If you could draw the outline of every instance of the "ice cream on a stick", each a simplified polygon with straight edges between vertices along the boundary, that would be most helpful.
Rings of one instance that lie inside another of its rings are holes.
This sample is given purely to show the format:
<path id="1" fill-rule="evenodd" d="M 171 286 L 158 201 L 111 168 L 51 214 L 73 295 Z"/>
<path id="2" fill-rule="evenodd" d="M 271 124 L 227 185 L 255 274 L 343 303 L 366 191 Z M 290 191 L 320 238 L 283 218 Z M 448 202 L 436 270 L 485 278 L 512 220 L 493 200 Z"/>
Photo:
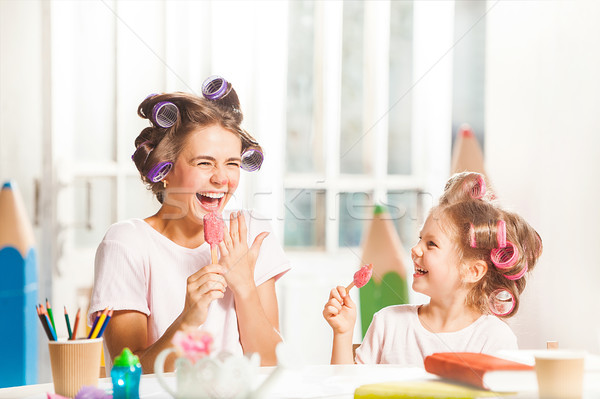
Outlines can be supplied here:
<path id="1" fill-rule="evenodd" d="M 218 256 L 217 249 L 218 245 L 223 239 L 224 235 L 224 231 L 225 225 L 222 217 L 215 212 L 211 212 L 206 214 L 203 218 L 204 228 L 204 237 L 206 242 L 210 244 L 211 252 L 211 263 L 215 265 L 218 261 Z"/>
<path id="2" fill-rule="evenodd" d="M 354 275 L 353 282 L 349 284 L 346 288 L 346 293 L 354 286 L 360 288 L 367 284 L 371 277 L 372 276 L 373 266 L 372 264 L 367 264 L 359 269 Z"/>

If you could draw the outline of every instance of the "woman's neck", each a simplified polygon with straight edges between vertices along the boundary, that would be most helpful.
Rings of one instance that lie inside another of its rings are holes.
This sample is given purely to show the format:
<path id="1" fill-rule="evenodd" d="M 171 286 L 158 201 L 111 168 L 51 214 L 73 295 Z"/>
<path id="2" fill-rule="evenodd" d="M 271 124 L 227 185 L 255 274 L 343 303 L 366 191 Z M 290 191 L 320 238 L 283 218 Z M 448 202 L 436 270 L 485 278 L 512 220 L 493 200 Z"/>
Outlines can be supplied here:
<path id="1" fill-rule="evenodd" d="M 432 299 L 429 304 L 424 305 L 419 308 L 418 315 L 422 325 L 428 330 L 435 333 L 450 332 L 454 332 L 459 331 L 467 327 L 477 320 L 483 314 L 470 307 L 467 307 L 464 303 L 464 298 L 448 302 L 436 301 Z"/>
<path id="2" fill-rule="evenodd" d="M 196 248 L 204 243 L 203 222 L 192 215 L 177 218 L 173 218 L 173 213 L 168 210 L 163 206 L 156 214 L 145 219 L 148 224 L 164 236 L 179 245 L 188 248 Z"/>

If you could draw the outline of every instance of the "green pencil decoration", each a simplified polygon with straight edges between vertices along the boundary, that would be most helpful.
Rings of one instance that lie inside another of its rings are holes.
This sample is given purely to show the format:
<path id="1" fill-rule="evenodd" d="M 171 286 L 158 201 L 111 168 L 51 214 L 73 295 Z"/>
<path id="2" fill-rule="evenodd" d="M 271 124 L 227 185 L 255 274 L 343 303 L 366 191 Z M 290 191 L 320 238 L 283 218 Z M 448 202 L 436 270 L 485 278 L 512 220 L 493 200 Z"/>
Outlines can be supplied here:
<path id="1" fill-rule="evenodd" d="M 408 303 L 408 288 L 406 282 L 405 252 L 397 232 L 385 207 L 380 205 L 375 205 L 373 218 L 366 229 L 362 245 L 363 250 L 361 264 L 373 264 L 373 274 L 371 279 L 360 291 L 360 313 L 363 338 L 371 322 L 374 313 L 387 306 L 391 305 Z"/>
<path id="2" fill-rule="evenodd" d="M 68 313 L 65 305 L 64 310 L 64 315 L 67 327 L 68 334 L 69 340 L 72 338 L 72 332 L 69 318 Z"/>
<path id="3" fill-rule="evenodd" d="M 54 331 L 56 331 L 55 322 L 54 323 L 53 313 L 49 302 L 47 298 L 46 299 L 46 307 L 48 315 Z"/>

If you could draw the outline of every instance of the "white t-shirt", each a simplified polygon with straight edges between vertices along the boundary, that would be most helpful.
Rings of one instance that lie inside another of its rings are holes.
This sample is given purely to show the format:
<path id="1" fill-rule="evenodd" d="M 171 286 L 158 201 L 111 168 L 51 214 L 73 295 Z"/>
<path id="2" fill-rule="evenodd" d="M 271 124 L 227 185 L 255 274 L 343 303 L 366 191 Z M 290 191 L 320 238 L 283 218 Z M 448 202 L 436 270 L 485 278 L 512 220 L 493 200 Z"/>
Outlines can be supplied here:
<path id="1" fill-rule="evenodd" d="M 135 310 L 148 316 L 148 336 L 146 344 L 151 345 L 160 338 L 184 308 L 187 277 L 211 263 L 210 246 L 206 242 L 194 249 L 182 247 L 161 234 L 142 219 L 131 219 L 111 225 L 96 252 L 94 286 L 88 316 L 88 323 L 94 313 L 110 306 L 116 310 Z M 248 229 L 248 246 L 252 244 L 257 235 L 265 231 L 272 232 L 263 241 L 255 267 L 255 282 L 258 286 L 272 278 L 278 278 L 290 269 L 289 262 L 273 234 L 269 221 L 255 212 L 243 210 Z M 227 289 L 223 298 L 214 301 L 210 304 L 206 321 L 200 328 L 211 333 L 214 339 L 213 350 L 217 352 L 222 350 L 237 354 L 242 354 L 232 290 Z M 106 358 L 107 369 L 111 368 L 111 360 Z M 224 216 L 227 223 L 229 213 L 225 211 Z"/>
<path id="2" fill-rule="evenodd" d="M 424 328 L 418 317 L 418 309 L 421 305 L 395 305 L 384 308 L 375 314 L 361 345 L 356 351 L 356 363 L 375 364 L 397 364 L 405 366 L 412 366 L 423 367 L 425 357 L 437 352 L 474 352 L 491 354 L 502 349 L 513 350 L 518 349 L 516 336 L 505 322 L 492 315 L 483 315 L 466 328 L 455 332 L 434 333 Z"/>

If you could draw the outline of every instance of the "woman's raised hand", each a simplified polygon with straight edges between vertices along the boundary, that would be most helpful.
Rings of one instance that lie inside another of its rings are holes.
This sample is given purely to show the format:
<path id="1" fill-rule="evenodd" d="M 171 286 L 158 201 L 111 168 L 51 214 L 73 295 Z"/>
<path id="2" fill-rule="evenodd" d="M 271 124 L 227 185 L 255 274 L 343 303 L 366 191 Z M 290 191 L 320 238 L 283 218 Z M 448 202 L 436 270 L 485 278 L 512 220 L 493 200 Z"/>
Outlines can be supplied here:
<path id="1" fill-rule="evenodd" d="M 224 240 L 219 244 L 219 248 L 221 256 L 219 262 L 226 270 L 224 275 L 228 285 L 236 296 L 240 294 L 243 295 L 250 290 L 256 287 L 254 280 L 254 272 L 255 266 L 263 240 L 268 236 L 269 232 L 261 232 L 255 239 L 251 247 L 248 247 L 247 238 L 247 228 L 244 216 L 242 212 L 232 212 L 230 218 L 230 230 L 225 227 Z"/>
<path id="2" fill-rule="evenodd" d="M 224 277 L 225 270 L 221 265 L 211 264 L 202 268 L 198 271 L 188 277 L 187 282 L 186 295 L 184 309 L 181 315 L 181 320 L 185 325 L 194 327 L 203 324 L 206 320 L 210 303 L 216 299 L 223 298 L 227 285 L 226 279 Z"/>
<path id="3" fill-rule="evenodd" d="M 357 315 L 356 306 L 346 291 L 346 287 L 339 286 L 331 290 L 329 300 L 324 306 L 323 315 L 325 319 L 332 328 L 335 334 L 342 334 L 351 333 L 353 330 Z"/>

